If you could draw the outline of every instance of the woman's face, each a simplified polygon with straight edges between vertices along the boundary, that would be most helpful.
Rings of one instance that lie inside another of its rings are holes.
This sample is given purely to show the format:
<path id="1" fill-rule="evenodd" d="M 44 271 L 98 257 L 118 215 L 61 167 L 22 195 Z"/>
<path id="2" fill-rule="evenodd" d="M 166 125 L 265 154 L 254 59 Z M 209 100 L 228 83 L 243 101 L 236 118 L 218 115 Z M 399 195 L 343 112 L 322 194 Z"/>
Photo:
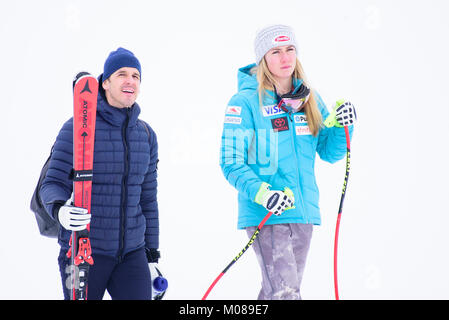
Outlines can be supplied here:
<path id="1" fill-rule="evenodd" d="M 284 46 L 276 47 L 268 51 L 265 56 L 265 60 L 268 68 L 274 77 L 278 80 L 286 79 L 291 77 L 295 68 L 296 62 L 296 50 L 294 46 L 290 45 L 288 46 Z"/>

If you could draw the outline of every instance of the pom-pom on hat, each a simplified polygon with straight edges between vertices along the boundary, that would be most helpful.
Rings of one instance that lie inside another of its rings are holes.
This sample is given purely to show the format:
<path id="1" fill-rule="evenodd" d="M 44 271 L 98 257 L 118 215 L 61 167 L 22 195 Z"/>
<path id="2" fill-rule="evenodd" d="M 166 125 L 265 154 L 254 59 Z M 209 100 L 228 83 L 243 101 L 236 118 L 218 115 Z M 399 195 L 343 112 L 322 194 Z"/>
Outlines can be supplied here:
<path id="1" fill-rule="evenodd" d="M 141 76 L 141 66 L 139 61 L 132 52 L 126 49 L 119 47 L 116 51 L 112 51 L 109 55 L 104 64 L 104 69 L 102 79 L 104 81 L 108 79 L 114 72 L 123 67 L 129 67 L 136 68 L 139 72 Z"/>
<path id="2" fill-rule="evenodd" d="M 260 30 L 257 34 L 254 42 L 254 46 L 256 58 L 256 63 L 259 64 L 262 59 L 267 52 L 271 49 L 280 46 L 291 45 L 295 46 L 296 51 L 297 47 L 295 36 L 293 31 L 291 27 L 283 25 L 273 25 L 264 28 Z"/>

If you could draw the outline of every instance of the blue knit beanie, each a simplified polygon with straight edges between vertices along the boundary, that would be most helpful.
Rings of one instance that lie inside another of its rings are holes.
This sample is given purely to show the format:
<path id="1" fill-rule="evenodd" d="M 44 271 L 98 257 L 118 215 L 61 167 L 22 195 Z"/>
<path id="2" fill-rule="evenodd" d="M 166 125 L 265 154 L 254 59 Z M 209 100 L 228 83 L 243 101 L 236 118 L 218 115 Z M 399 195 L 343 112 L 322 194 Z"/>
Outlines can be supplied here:
<path id="1" fill-rule="evenodd" d="M 136 68 L 139 72 L 141 76 L 141 66 L 138 60 L 132 52 L 126 49 L 119 47 L 116 51 L 112 51 L 109 55 L 105 62 L 103 74 L 102 79 L 104 81 L 108 79 L 114 72 L 123 67 L 129 67 Z"/>

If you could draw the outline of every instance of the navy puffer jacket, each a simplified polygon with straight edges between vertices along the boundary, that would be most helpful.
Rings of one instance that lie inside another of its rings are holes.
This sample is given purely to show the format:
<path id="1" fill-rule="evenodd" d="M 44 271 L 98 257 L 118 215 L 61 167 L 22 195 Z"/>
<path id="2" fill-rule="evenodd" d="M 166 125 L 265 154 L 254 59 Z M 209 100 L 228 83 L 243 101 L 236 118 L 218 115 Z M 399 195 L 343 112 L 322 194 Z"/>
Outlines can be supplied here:
<path id="1" fill-rule="evenodd" d="M 156 135 L 149 125 L 138 119 L 140 108 L 136 102 L 131 108 L 120 109 L 110 106 L 104 95 L 104 91 L 100 84 L 98 97 L 94 153 L 90 235 L 93 253 L 117 257 L 121 257 L 130 252 L 143 247 L 157 249 L 159 245 L 159 227 L 157 197 L 157 174 L 158 148 Z M 71 197 L 73 182 L 70 177 L 73 165 L 73 119 L 69 119 L 63 126 L 56 139 L 47 174 L 40 191 L 41 197 L 48 213 L 53 219 L 57 214 L 57 208 Z M 70 232 L 61 227 L 58 240 L 63 249 L 69 249 Z"/>

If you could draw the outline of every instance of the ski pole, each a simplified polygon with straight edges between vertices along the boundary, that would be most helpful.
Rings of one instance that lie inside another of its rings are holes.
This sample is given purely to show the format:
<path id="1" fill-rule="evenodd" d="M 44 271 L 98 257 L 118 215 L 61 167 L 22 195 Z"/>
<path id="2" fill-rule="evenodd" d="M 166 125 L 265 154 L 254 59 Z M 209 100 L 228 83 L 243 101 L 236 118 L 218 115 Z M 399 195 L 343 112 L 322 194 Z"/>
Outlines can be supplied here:
<path id="1" fill-rule="evenodd" d="M 252 244 L 255 240 L 260 232 L 260 231 L 265 223 L 270 217 L 272 214 L 271 210 L 264 218 L 257 227 L 256 230 L 251 237 L 249 241 L 246 245 L 238 254 L 226 267 L 218 276 L 213 282 L 208 289 L 204 295 L 202 299 L 202 300 L 206 300 L 209 294 L 216 284 L 223 276 L 232 265 L 241 257 Z"/>
<path id="2" fill-rule="evenodd" d="M 348 126 L 344 126 L 345 133 L 346 139 L 347 150 L 346 159 L 346 171 L 345 176 L 339 208 L 338 212 L 335 232 L 334 249 L 334 280 L 335 296 L 336 300 L 339 300 L 338 282 L 337 267 L 338 240 L 340 223 L 341 215 L 346 192 L 347 188 L 348 180 L 350 169 L 350 138 L 349 133 Z"/>

